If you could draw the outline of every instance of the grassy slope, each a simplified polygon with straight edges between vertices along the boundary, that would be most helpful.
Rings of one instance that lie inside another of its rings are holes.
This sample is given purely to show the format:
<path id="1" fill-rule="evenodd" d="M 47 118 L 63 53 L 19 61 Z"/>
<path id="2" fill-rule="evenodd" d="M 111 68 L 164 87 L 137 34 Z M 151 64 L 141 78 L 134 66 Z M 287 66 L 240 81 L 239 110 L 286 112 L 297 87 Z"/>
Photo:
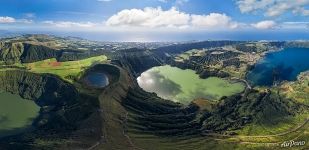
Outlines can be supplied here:
<path id="1" fill-rule="evenodd" d="M 107 57 L 105 56 L 96 56 L 98 57 L 93 57 L 77 61 L 59 62 L 58 63 L 56 59 L 49 59 L 32 63 L 24 64 L 27 68 L 29 71 L 37 73 L 47 73 L 54 74 L 59 76 L 63 79 L 70 81 L 71 80 L 66 77 L 71 76 L 73 76 L 78 77 L 80 74 L 85 68 L 90 66 L 96 63 L 103 62 L 107 60 Z"/>
<path id="2" fill-rule="evenodd" d="M 294 82 L 289 82 L 285 83 L 282 87 L 282 93 L 288 97 L 297 101 L 298 102 L 303 103 L 307 105 L 309 105 L 309 72 L 303 72 L 305 73 L 301 73 L 298 77 L 298 81 Z"/>
<path id="3" fill-rule="evenodd" d="M 129 134 L 135 146 L 143 149 L 152 150 L 160 149 L 161 150 L 166 150 L 173 149 L 178 150 L 182 149 L 187 150 L 197 150 L 212 149 L 216 150 L 235 149 L 241 150 L 248 149 L 282 149 L 281 145 L 284 141 L 288 141 L 292 140 L 297 141 L 308 141 L 309 134 L 309 123 L 304 124 L 304 120 L 300 119 L 298 123 L 296 120 L 290 122 L 294 123 L 289 125 L 289 122 L 271 127 L 263 127 L 258 125 L 246 127 L 241 131 L 240 135 L 233 136 L 215 135 L 210 135 L 193 137 L 171 138 L 165 138 L 159 137 L 152 135 L 135 133 L 133 132 Z M 308 144 L 304 146 L 296 147 L 291 147 L 294 149 L 304 149 L 308 148 Z M 252 132 L 248 136 L 245 132 L 249 127 Z M 300 116 L 296 119 L 302 118 L 304 116 Z M 286 129 L 282 129 L 282 127 L 286 127 Z"/>
<path id="4" fill-rule="evenodd" d="M 304 110 L 304 111 L 293 116 L 281 118 L 278 120 L 269 120 L 271 125 L 266 125 L 261 123 L 251 124 L 242 129 L 238 131 L 239 139 L 249 142 L 264 143 L 269 143 L 280 144 L 284 141 L 294 140 L 295 141 L 308 141 L 309 135 L 309 121 L 308 123 L 309 115 L 309 110 Z M 308 106 L 308 102 L 309 100 L 308 95 L 308 91 L 309 74 L 300 74 L 298 81 L 285 83 L 278 89 L 282 96 L 286 96 L 293 100 L 294 100 L 298 103 L 304 104 Z M 292 147 L 298 149 L 305 149 L 309 146 L 306 142 L 306 146 L 298 147 Z M 254 145 L 259 145 L 258 143 Z M 274 145 L 277 146 L 279 145 Z"/>

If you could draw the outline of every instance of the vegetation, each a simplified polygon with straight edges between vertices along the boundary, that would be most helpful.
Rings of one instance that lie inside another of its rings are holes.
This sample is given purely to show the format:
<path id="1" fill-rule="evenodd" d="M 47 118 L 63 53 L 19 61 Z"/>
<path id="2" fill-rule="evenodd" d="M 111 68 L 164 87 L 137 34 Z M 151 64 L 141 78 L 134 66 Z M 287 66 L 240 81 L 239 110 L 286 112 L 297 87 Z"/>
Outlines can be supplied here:
<path id="1" fill-rule="evenodd" d="M 282 85 L 281 86 L 281 91 L 283 95 L 285 95 L 290 98 L 300 103 L 302 103 L 309 106 L 309 72 L 303 72 L 298 76 L 298 80 L 293 82 L 286 82 Z"/>
<path id="2" fill-rule="evenodd" d="M 309 113 L 308 98 L 308 74 L 304 73 L 294 82 L 285 82 L 276 87 L 248 87 L 241 93 L 233 93 L 222 97 L 216 102 L 203 99 L 197 99 L 187 105 L 160 98 L 154 93 L 150 93 L 143 90 L 137 85 L 135 78 L 145 71 L 152 67 L 167 64 L 185 69 L 192 69 L 202 78 L 213 76 L 245 82 L 246 73 L 270 49 L 279 49 L 288 45 L 286 42 L 249 42 L 227 41 L 209 41 L 190 43 L 172 44 L 162 47 L 150 49 L 120 49 L 126 44 L 112 43 L 105 44 L 74 38 L 62 38 L 39 35 L 28 35 L 20 37 L 2 40 L 0 46 L 0 90 L 18 94 L 23 98 L 32 100 L 41 107 L 39 116 L 33 123 L 35 130 L 8 137 L 0 138 L 0 149 L 150 149 L 168 150 L 173 149 L 201 149 L 281 149 L 280 145 L 285 141 L 293 140 L 297 141 L 308 140 L 308 132 L 309 126 L 308 117 Z M 111 81 L 109 85 L 102 89 L 95 89 L 86 86 L 78 79 L 91 71 L 106 72 Z M 307 145 L 300 147 L 300 149 L 309 149 Z M 107 58 L 111 59 L 112 65 L 108 64 Z M 306 46 L 306 43 L 298 43 L 299 46 Z M 107 62 L 107 64 L 93 65 L 102 62 Z M 186 80 L 182 84 L 188 84 Z"/>
<path id="3" fill-rule="evenodd" d="M 97 97 L 92 96 L 87 93 L 83 93 L 84 89 L 76 89 L 76 87 L 71 84 L 60 79 L 56 76 L 48 74 L 37 74 L 22 70 L 7 70 L 5 71 L 0 71 L 0 90 L 4 90 L 11 93 L 18 94 L 23 98 L 32 100 L 41 107 L 39 116 L 34 120 L 33 125 L 36 130 L 29 132 L 25 132 L 17 135 L 1 138 L 0 143 L 0 147 L 3 149 L 45 149 L 52 148 L 63 145 L 66 141 L 70 141 L 74 134 L 81 138 L 76 138 L 74 146 L 81 147 L 87 145 L 91 145 L 93 141 L 97 140 L 100 135 L 100 128 L 96 127 L 100 125 L 99 117 L 97 113 L 98 105 Z M 93 120 L 97 123 L 87 124 Z M 28 144 L 37 142 L 41 141 L 36 144 Z"/>
<path id="4" fill-rule="evenodd" d="M 58 62 L 56 59 L 49 59 L 32 63 L 24 64 L 27 68 L 30 71 L 36 73 L 48 73 L 52 74 L 57 75 L 63 79 L 70 81 L 73 79 L 80 77 L 81 74 L 85 69 L 94 64 L 105 62 L 108 58 L 105 56 L 96 56 L 98 57 L 94 57 L 77 61 Z"/>
<path id="5" fill-rule="evenodd" d="M 188 149 L 192 148 L 197 149 L 203 149 L 211 147 L 214 149 L 223 149 L 229 147 L 235 149 L 251 149 L 262 148 L 267 149 L 280 148 L 280 144 L 291 139 L 298 139 L 299 136 L 306 136 L 306 131 L 308 131 L 308 124 L 306 123 L 308 114 L 307 107 L 296 103 L 292 103 L 287 99 L 280 100 L 275 92 L 270 91 L 261 93 L 254 91 L 248 91 L 244 97 L 238 96 L 233 96 L 225 99 L 219 104 L 215 106 L 211 111 L 203 110 L 198 107 L 194 104 L 184 108 L 169 102 L 158 99 L 155 95 L 144 92 L 138 89 L 134 89 L 129 92 L 127 99 L 123 101 L 123 105 L 129 112 L 126 131 L 137 148 L 147 149 Z M 158 144 L 156 148 L 148 147 L 152 144 Z M 298 111 L 306 113 L 300 116 Z M 272 143 L 266 147 L 264 146 L 268 143 Z"/>

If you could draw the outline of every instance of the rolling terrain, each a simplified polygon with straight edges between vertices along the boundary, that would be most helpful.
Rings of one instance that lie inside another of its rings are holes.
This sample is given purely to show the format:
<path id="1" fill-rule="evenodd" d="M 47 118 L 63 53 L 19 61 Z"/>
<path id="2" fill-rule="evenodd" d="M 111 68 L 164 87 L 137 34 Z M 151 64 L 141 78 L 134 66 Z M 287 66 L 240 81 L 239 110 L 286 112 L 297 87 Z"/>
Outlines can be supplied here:
<path id="1" fill-rule="evenodd" d="M 154 150 L 229 149 L 281 149 L 282 143 L 291 140 L 308 142 L 309 138 L 309 72 L 302 72 L 295 81 L 283 81 L 278 84 L 270 86 L 254 86 L 246 79 L 247 75 L 266 54 L 275 51 L 279 51 L 285 48 L 309 48 L 309 42 L 299 41 L 284 42 L 248 41 L 211 41 L 180 43 L 108 43 L 91 41 L 70 37 L 65 38 L 45 35 L 26 35 L 13 38 L 0 39 L 0 90 L 20 95 L 22 98 L 34 101 L 40 108 L 39 116 L 33 120 L 34 130 L 0 138 L 0 149 L 87 149 L 91 150 L 100 149 L 137 149 Z M 216 77 L 235 82 L 241 82 L 246 86 L 243 91 L 227 96 L 221 96 L 215 102 L 205 98 L 192 99 L 188 104 L 178 103 L 160 97 L 155 93 L 146 92 L 137 84 L 137 78 L 144 72 L 154 67 L 168 65 L 184 69 L 191 69 L 202 79 Z M 96 88 L 84 82 L 84 78 L 93 72 L 100 72 L 106 74 L 109 79 L 109 85 L 101 88 Z M 303 149 L 309 149 L 308 143 L 296 148 Z"/>

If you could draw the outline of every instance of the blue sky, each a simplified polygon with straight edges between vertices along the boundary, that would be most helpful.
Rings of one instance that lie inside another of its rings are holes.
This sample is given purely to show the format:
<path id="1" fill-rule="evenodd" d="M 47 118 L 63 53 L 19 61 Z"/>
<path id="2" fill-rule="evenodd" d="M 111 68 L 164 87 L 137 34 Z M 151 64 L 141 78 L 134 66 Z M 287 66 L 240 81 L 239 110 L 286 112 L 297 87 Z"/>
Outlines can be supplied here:
<path id="1" fill-rule="evenodd" d="M 1 0 L 0 5 L 0 30 L 28 33 L 43 33 L 81 36 L 92 39 L 108 41 L 158 41 L 195 40 L 218 39 L 253 40 L 284 40 L 309 39 L 309 0 Z"/>

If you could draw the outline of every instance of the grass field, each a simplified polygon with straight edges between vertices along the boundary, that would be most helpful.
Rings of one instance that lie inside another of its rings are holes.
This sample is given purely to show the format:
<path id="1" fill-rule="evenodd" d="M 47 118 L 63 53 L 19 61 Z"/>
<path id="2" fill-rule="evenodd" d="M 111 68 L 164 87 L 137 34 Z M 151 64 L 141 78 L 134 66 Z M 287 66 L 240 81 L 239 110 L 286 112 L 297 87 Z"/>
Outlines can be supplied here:
<path id="1" fill-rule="evenodd" d="M 49 59 L 32 63 L 23 64 L 27 67 L 27 68 L 29 71 L 37 73 L 47 73 L 54 74 L 61 77 L 63 79 L 70 81 L 70 78 L 67 77 L 71 76 L 78 77 L 83 70 L 92 65 L 96 63 L 98 63 L 105 62 L 107 59 L 107 57 L 103 55 L 104 56 L 98 56 L 85 59 L 77 61 L 57 62 L 57 60 L 55 59 Z"/>

